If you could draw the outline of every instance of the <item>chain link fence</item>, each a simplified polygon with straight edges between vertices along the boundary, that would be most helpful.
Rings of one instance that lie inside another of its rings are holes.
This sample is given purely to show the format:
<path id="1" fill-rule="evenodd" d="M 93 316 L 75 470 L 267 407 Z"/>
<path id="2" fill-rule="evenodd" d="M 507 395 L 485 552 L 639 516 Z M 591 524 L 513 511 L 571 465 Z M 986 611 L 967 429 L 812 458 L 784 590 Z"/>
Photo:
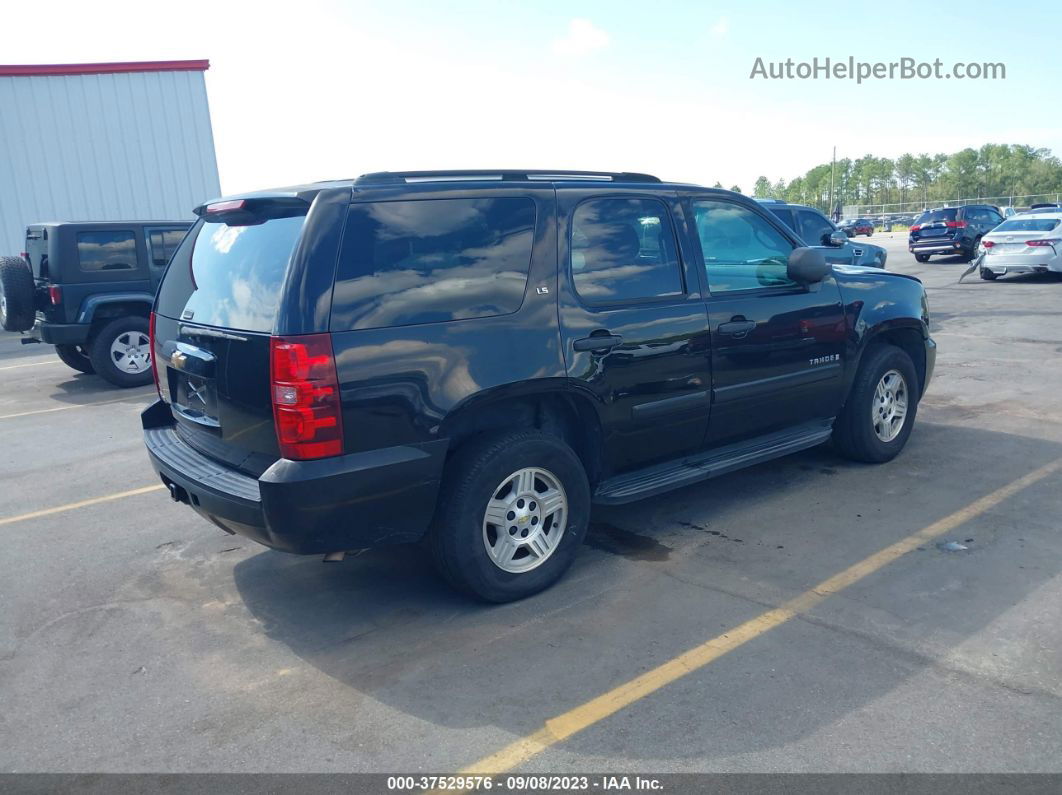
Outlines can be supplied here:
<path id="1" fill-rule="evenodd" d="M 971 204 L 987 204 L 1001 207 L 1013 207 L 1017 210 L 1027 209 L 1034 204 L 1048 203 L 1057 204 L 1062 203 L 1062 191 L 1058 192 L 1022 195 L 962 198 L 925 201 L 921 199 L 904 202 L 881 204 L 852 204 L 843 206 L 843 214 L 845 218 L 867 218 L 885 223 L 889 221 L 901 224 L 905 221 L 909 223 L 925 210 L 937 207 L 956 207 Z"/>

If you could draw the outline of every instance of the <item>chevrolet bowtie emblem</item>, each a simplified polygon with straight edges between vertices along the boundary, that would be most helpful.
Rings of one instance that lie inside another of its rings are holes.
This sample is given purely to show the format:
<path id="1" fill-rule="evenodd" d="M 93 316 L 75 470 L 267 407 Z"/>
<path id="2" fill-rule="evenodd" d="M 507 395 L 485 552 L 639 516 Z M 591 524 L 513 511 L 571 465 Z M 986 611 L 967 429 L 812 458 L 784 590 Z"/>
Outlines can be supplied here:
<path id="1" fill-rule="evenodd" d="M 175 369 L 183 369 L 187 361 L 187 355 L 180 351 L 175 351 L 171 356 L 170 362 Z"/>
<path id="2" fill-rule="evenodd" d="M 188 382 L 188 396 L 190 401 L 193 398 L 198 399 L 205 407 L 206 403 L 206 399 L 204 395 L 206 390 L 206 383 L 204 382 L 197 386 L 193 385 L 191 381 Z"/>

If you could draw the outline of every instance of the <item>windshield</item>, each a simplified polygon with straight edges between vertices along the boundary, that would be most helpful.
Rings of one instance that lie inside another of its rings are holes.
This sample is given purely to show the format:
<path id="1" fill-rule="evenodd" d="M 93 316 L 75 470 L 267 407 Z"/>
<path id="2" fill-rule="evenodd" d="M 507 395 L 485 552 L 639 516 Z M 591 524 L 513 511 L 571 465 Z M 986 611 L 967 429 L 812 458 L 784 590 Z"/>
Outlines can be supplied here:
<path id="1" fill-rule="evenodd" d="M 1024 218 L 1016 218 L 1005 221 L 993 230 L 994 233 L 1017 232 L 1047 232 L 1052 230 L 1059 226 L 1060 220 L 1056 219 Z"/>

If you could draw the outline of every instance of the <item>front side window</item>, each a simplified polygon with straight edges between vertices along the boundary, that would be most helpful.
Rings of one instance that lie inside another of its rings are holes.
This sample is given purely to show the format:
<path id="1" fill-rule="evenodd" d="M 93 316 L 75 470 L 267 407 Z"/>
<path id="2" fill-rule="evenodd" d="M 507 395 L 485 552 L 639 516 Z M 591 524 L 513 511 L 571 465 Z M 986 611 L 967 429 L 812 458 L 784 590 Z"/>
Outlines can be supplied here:
<path id="1" fill-rule="evenodd" d="M 814 246 L 823 245 L 823 238 L 834 231 L 833 225 L 820 213 L 804 210 L 798 212 L 799 230 L 800 236 L 807 245 Z"/>
<path id="2" fill-rule="evenodd" d="M 95 231 L 78 232 L 77 237 L 78 257 L 81 270 L 91 272 L 125 270 L 135 270 L 137 266 L 135 235 L 132 230 L 99 230 Z"/>
<path id="3" fill-rule="evenodd" d="M 164 268 L 181 242 L 185 234 L 185 229 L 153 229 L 148 231 L 148 241 L 150 256 L 150 264 L 156 268 Z"/>
<path id="4" fill-rule="evenodd" d="M 653 198 L 595 198 L 581 203 L 574 212 L 571 235 L 571 268 L 574 287 L 580 298 L 588 304 L 610 304 L 683 295 L 683 285 L 674 233 L 669 212 L 663 203 Z"/>
<path id="5" fill-rule="evenodd" d="M 712 200 L 693 201 L 694 219 L 703 254 L 709 288 L 712 293 L 743 290 L 794 286 L 787 274 L 788 258 L 794 247 L 787 239 L 764 219 L 750 209 L 734 203 Z"/>
<path id="6" fill-rule="evenodd" d="M 502 315 L 515 312 L 522 304 L 529 272 L 536 218 L 535 203 L 527 197 L 385 201 L 355 204 L 350 207 L 335 286 L 331 322 L 332 330 L 388 327 Z"/>

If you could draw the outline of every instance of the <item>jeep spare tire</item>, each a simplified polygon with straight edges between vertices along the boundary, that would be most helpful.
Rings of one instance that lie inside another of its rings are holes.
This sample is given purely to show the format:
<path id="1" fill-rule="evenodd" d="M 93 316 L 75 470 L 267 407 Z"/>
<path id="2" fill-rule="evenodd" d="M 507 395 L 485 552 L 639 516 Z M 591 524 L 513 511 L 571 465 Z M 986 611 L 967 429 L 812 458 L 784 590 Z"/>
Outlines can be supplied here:
<path id="1" fill-rule="evenodd" d="M 28 264 L 21 257 L 0 257 L 0 324 L 5 331 L 25 331 L 33 327 L 35 320 L 34 293 L 34 280 Z"/>

